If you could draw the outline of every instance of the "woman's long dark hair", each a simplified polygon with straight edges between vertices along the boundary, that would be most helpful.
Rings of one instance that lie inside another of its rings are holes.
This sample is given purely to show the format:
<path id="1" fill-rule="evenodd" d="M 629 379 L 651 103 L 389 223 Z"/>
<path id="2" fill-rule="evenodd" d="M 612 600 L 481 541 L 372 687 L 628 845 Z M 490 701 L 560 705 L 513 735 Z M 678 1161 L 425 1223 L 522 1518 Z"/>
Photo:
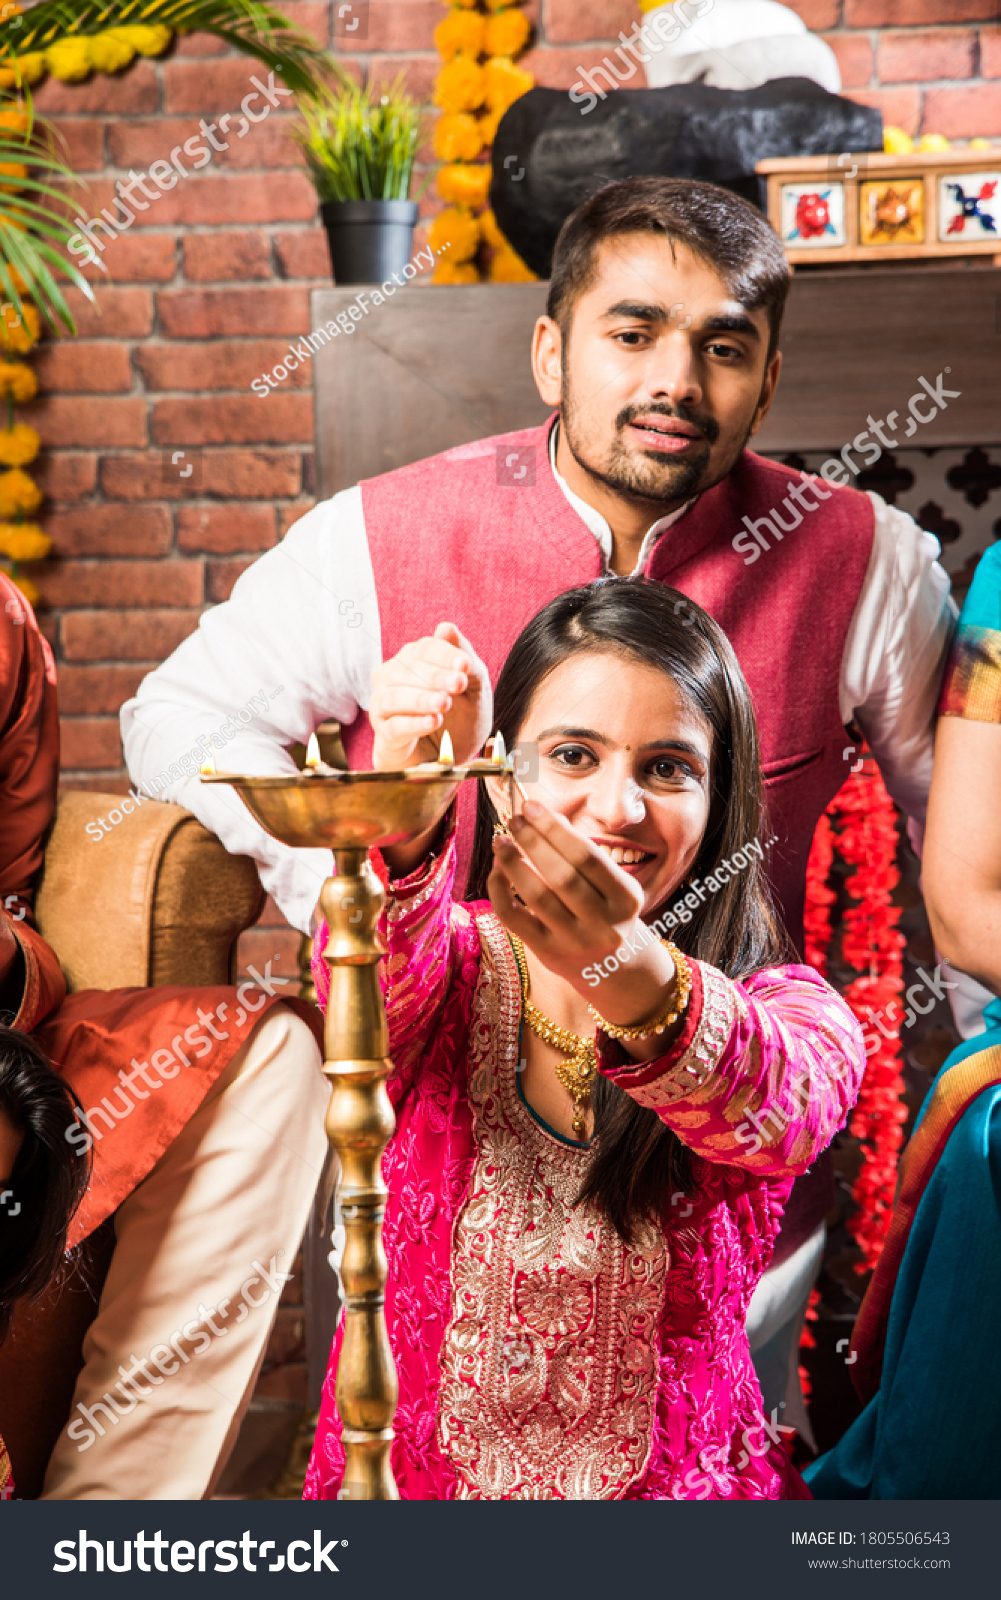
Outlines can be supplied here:
<path id="1" fill-rule="evenodd" d="M 525 627 L 512 648 L 496 685 L 494 721 L 510 750 L 518 743 L 533 696 L 547 675 L 574 654 L 608 652 L 662 670 L 711 729 L 711 791 L 708 824 L 692 874 L 705 880 L 719 863 L 764 833 L 764 795 L 757 730 L 749 689 L 728 639 L 711 617 L 692 601 L 665 585 L 640 579 L 605 579 L 558 596 Z M 600 1077 L 594 1092 L 596 1151 L 578 1200 L 592 1200 L 627 1241 L 640 1217 L 663 1214 L 667 1194 L 694 1191 L 690 1151 L 653 1111 L 640 1106 L 607 1078 Z M 777 919 L 760 862 L 751 856 L 747 868 L 704 899 L 688 923 L 671 932 L 680 949 L 738 979 L 789 957 L 788 941 Z M 480 785 L 468 899 L 483 899 L 493 862 L 491 840 L 497 817 L 485 785 Z M 652 922 L 659 907 L 644 914 Z"/>
<path id="2" fill-rule="evenodd" d="M 75 1126 L 78 1101 L 69 1086 L 54 1070 L 36 1042 L 19 1030 L 0 1025 L 0 1110 L 24 1136 L 12 1173 L 0 1186 L 5 1195 L 0 1215 L 0 1343 L 6 1334 L 16 1300 L 41 1293 L 56 1273 L 63 1257 L 69 1225 L 89 1182 L 89 1163 L 65 1138 L 67 1128 Z"/>

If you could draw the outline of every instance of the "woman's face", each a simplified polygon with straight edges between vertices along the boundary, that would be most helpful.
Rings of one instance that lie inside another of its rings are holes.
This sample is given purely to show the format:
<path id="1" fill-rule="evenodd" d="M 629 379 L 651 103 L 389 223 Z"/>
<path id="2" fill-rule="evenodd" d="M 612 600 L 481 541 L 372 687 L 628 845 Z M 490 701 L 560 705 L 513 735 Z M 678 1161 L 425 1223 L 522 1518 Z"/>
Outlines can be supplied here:
<path id="1" fill-rule="evenodd" d="M 14 1169 L 15 1163 L 24 1139 L 24 1131 L 16 1127 L 5 1112 L 0 1108 L 0 1184 L 9 1179 Z"/>
<path id="2" fill-rule="evenodd" d="M 689 873 L 697 857 L 709 816 L 712 731 L 664 672 L 612 652 L 574 654 L 549 674 L 537 688 L 516 743 L 538 745 L 538 781 L 521 783 L 528 796 L 553 808 L 622 867 L 644 891 L 643 915 L 651 914 Z M 506 786 L 494 790 L 494 804 L 508 805 Z"/>

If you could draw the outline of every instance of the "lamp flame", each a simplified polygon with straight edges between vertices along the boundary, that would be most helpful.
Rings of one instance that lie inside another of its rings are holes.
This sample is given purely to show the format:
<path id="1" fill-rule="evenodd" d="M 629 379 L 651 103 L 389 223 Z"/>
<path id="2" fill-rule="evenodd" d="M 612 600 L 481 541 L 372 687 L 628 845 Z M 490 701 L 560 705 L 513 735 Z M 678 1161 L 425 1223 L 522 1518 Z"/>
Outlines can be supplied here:
<path id="1" fill-rule="evenodd" d="M 214 775 L 217 771 L 216 764 L 211 749 L 207 747 L 201 764 L 199 770 L 201 775 Z"/>
<path id="2" fill-rule="evenodd" d="M 491 758 L 492 762 L 499 767 L 503 767 L 507 760 L 507 754 L 505 742 L 499 730 L 494 736 Z"/>
<path id="3" fill-rule="evenodd" d="M 443 732 L 440 744 L 438 760 L 438 765 L 454 766 L 455 762 L 453 746 L 450 736 L 447 730 Z"/>
<path id="4" fill-rule="evenodd" d="M 317 737 L 315 732 L 310 734 L 307 746 L 307 751 L 304 764 L 306 769 L 315 769 L 321 764 L 321 756 Z"/>

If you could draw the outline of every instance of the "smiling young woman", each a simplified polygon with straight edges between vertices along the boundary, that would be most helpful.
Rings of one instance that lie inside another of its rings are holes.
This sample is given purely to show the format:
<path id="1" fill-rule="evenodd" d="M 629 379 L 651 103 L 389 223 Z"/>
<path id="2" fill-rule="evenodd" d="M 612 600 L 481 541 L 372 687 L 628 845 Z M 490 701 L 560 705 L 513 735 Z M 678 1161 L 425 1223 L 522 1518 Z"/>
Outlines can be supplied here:
<path id="1" fill-rule="evenodd" d="M 538 743 L 539 773 L 512 816 L 502 781 L 481 788 L 471 903 L 453 905 L 454 819 L 409 845 L 372 854 L 388 893 L 381 925 L 396 1129 L 386 1154 L 387 1324 L 401 1383 L 392 1464 L 403 1498 L 784 1498 L 808 1493 L 780 1447 L 757 1443 L 764 1421 L 744 1324 L 749 1297 L 768 1261 L 791 1184 L 844 1124 L 865 1060 L 860 1028 L 845 1005 L 811 969 L 780 965 L 785 949 L 757 862 L 706 900 L 680 935 L 684 951 L 647 933 L 648 924 L 690 871 L 706 873 L 760 831 L 761 779 L 751 699 L 726 637 L 704 612 L 661 585 L 612 579 L 554 599 L 521 633 L 498 680 L 495 717 L 488 675 L 471 644 L 447 622 L 376 669 L 371 702 L 375 768 L 390 769 L 432 757 L 446 728 L 459 762 L 475 753 L 495 725 L 508 745 Z M 344 1461 L 334 1395 L 341 1336 L 334 1340 L 306 1497 L 337 1498 Z M 329 988 L 323 924 L 313 950 L 320 1000 Z M 595 990 L 582 969 L 618 953 L 618 964 Z"/>

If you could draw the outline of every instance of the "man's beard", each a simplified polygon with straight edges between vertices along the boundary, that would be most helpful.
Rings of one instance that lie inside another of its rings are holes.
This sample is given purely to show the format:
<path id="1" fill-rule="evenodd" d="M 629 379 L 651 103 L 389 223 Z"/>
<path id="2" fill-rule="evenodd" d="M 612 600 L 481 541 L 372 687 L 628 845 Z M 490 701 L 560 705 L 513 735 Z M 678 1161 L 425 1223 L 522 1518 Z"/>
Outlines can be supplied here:
<path id="1" fill-rule="evenodd" d="M 577 426 L 578 411 L 569 384 L 565 382 L 561 408 L 561 421 L 568 447 L 578 465 L 592 478 L 624 497 L 675 507 L 689 500 L 725 477 L 743 450 L 750 435 L 750 425 L 730 457 L 710 469 L 710 449 L 719 437 L 719 425 L 711 415 L 698 412 L 682 404 L 673 406 L 662 403 L 624 408 L 616 417 L 614 438 L 604 461 L 600 463 L 586 459 Z M 635 417 L 657 415 L 682 421 L 698 428 L 703 437 L 691 459 L 679 460 L 650 452 L 630 453 L 622 442 L 622 431 Z"/>

